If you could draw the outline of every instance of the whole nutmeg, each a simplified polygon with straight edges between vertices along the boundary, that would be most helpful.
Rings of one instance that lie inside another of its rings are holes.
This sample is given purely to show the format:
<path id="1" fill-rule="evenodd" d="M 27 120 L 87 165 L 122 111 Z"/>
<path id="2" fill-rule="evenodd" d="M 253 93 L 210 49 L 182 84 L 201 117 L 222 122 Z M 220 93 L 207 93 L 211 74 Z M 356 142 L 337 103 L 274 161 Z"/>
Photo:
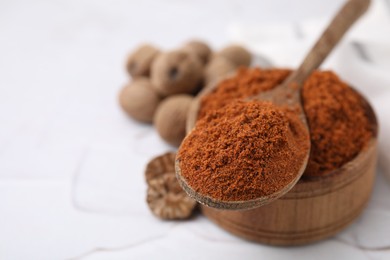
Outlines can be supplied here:
<path id="1" fill-rule="evenodd" d="M 182 94 L 169 97 L 162 101 L 158 107 L 153 121 L 155 127 L 161 138 L 170 144 L 177 147 L 180 145 L 186 134 L 186 120 L 188 111 L 193 97 L 189 95 Z"/>
<path id="2" fill-rule="evenodd" d="M 234 63 L 222 56 L 213 56 L 209 63 L 207 65 L 205 69 L 204 74 L 205 83 L 208 84 L 217 80 L 225 76 L 236 69 L 237 67 Z"/>
<path id="3" fill-rule="evenodd" d="M 150 71 L 151 65 L 153 61 L 157 56 L 160 52 L 157 48 L 153 46 L 148 44 L 143 44 L 145 45 L 142 45 L 129 55 L 129 56 L 126 63 L 126 68 L 129 74 L 134 78 L 143 76 L 147 76 L 146 77 L 150 75 Z"/>
<path id="4" fill-rule="evenodd" d="M 219 51 L 216 55 L 225 57 L 226 58 L 234 63 L 235 65 L 240 66 L 248 66 L 251 64 L 252 56 L 250 52 L 248 50 L 241 46 L 237 45 L 231 45 L 226 47 Z"/>
<path id="5" fill-rule="evenodd" d="M 186 94 L 192 93 L 196 90 L 203 75 L 203 67 L 201 61 L 195 54 L 181 50 L 178 50 L 160 54 L 155 60 L 152 65 L 151 72 L 151 81 L 157 92 L 164 96 L 167 96 L 175 94 L 188 93 Z"/>
<path id="6" fill-rule="evenodd" d="M 128 115 L 137 120 L 142 122 L 149 123 L 153 121 L 154 114 L 161 100 L 161 98 L 151 85 L 150 79 L 145 78 L 139 78 L 130 83 L 121 90 L 119 96 L 119 102 L 122 108 Z"/>
<path id="7" fill-rule="evenodd" d="M 209 60 L 211 56 L 212 52 L 211 47 L 210 49 L 209 45 L 202 41 L 196 40 L 192 40 L 183 45 L 183 50 L 193 51 L 191 52 L 193 52 L 199 57 L 203 64 L 206 64 Z"/>

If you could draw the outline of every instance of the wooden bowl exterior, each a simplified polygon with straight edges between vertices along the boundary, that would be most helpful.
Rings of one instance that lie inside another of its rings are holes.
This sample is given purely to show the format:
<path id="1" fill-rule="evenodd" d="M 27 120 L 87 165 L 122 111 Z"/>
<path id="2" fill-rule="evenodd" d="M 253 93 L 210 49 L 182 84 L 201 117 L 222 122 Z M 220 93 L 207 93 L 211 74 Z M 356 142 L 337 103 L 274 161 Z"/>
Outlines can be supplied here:
<path id="1" fill-rule="evenodd" d="M 228 211 L 218 210 L 205 206 L 201 206 L 203 214 L 224 229 L 240 237 L 258 242 L 272 245 L 287 246 L 300 245 L 314 242 L 334 235 L 352 222 L 361 213 L 370 197 L 374 181 L 377 155 L 377 143 L 374 139 L 365 150 L 353 161 L 326 177 L 299 181 L 295 187 L 279 199 L 272 203 L 255 209 L 244 211 Z"/>
<path id="2" fill-rule="evenodd" d="M 201 205 L 201 209 L 204 215 L 224 229 L 242 238 L 270 245 L 285 246 L 303 245 L 324 239 L 334 235 L 354 221 L 364 209 L 370 197 L 374 183 L 377 160 L 377 138 L 378 126 L 375 114 L 370 105 L 362 95 L 357 92 L 365 102 L 367 113 L 373 126 L 374 136 L 357 157 L 340 168 L 325 176 L 309 178 L 302 178 L 290 191 L 274 202 L 255 209 L 239 211 L 221 210 Z M 213 82 L 202 91 L 192 102 L 187 119 L 187 134 L 191 131 L 195 125 L 200 105 L 201 98 L 213 90 L 219 82 Z M 229 74 L 226 78 L 233 76 Z"/>

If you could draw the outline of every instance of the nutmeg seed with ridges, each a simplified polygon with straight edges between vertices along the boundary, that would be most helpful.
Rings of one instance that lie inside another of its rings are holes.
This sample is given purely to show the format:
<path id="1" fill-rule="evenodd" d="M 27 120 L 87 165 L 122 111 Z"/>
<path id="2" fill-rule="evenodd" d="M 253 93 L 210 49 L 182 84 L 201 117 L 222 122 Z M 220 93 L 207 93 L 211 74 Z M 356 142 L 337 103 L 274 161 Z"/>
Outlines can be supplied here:
<path id="1" fill-rule="evenodd" d="M 215 55 L 224 57 L 232 62 L 237 66 L 248 66 L 251 64 L 252 58 L 252 54 L 245 48 L 239 45 L 230 45 L 217 52 Z"/>
<path id="2" fill-rule="evenodd" d="M 147 123 L 152 123 L 155 112 L 161 100 L 161 98 L 151 85 L 150 80 L 146 78 L 138 78 L 124 87 L 119 94 L 119 102 L 123 110 L 131 117 L 136 120 Z"/>
<path id="3" fill-rule="evenodd" d="M 143 76 L 148 77 L 150 75 L 150 71 L 153 60 L 155 59 L 160 52 L 157 48 L 149 44 L 143 44 L 131 53 L 128 58 L 126 64 L 126 68 L 129 74 L 134 78 L 141 77 Z"/>
<path id="4" fill-rule="evenodd" d="M 204 74 L 205 83 L 208 84 L 216 81 L 222 78 L 237 69 L 237 65 L 234 64 L 234 63 L 222 56 L 213 56 L 209 63 L 207 65 L 205 69 Z"/>
<path id="5" fill-rule="evenodd" d="M 177 50 L 160 54 L 155 60 L 152 65 L 151 72 L 151 82 L 158 93 L 163 96 L 167 96 L 177 94 L 187 94 L 192 93 L 195 91 L 202 79 L 203 73 L 203 66 L 198 56 L 192 53 L 181 50 Z"/>
<path id="6" fill-rule="evenodd" d="M 156 129 L 161 138 L 168 143 L 176 147 L 180 145 L 186 134 L 186 122 L 188 111 L 190 107 L 193 97 L 189 95 L 175 95 L 167 98 L 163 101 L 159 105 L 155 114 L 153 122 Z"/>
<path id="7" fill-rule="evenodd" d="M 192 40 L 183 45 L 183 50 L 186 50 L 191 51 L 197 55 L 199 57 L 203 64 L 206 64 L 209 60 L 212 54 L 212 51 L 208 44 L 205 43 L 205 42 L 198 40 Z"/>

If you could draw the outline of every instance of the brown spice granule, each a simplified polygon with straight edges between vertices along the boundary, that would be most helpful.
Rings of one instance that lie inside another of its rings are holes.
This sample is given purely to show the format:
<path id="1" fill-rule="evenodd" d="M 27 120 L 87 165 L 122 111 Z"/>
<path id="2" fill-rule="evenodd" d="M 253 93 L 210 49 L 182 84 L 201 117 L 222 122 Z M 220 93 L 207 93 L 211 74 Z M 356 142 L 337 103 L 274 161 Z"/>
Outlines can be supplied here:
<path id="1" fill-rule="evenodd" d="M 178 155 L 183 176 L 188 184 L 198 193 L 218 200 L 229 201 L 249 200 L 272 194 L 286 186 L 294 180 L 306 153 L 308 148 L 304 146 L 308 133 L 295 113 L 283 108 L 278 107 L 268 102 L 253 101 L 247 102 L 237 100 L 220 109 L 211 111 L 198 121 L 195 128 L 183 142 Z"/>
<path id="2" fill-rule="evenodd" d="M 311 155 L 304 176 L 321 176 L 329 173 L 353 159 L 364 147 L 368 142 L 373 134 L 370 121 L 367 115 L 367 105 L 357 93 L 332 72 L 328 71 L 316 71 L 305 82 L 302 94 L 305 112 L 307 117 L 311 135 Z M 234 77 L 221 82 L 216 89 L 202 98 L 199 118 L 204 117 L 207 112 L 220 108 L 237 99 L 241 99 L 252 96 L 273 88 L 284 81 L 291 71 L 284 69 L 270 69 L 264 70 L 257 68 L 241 68 Z"/>
<path id="3" fill-rule="evenodd" d="M 303 94 L 304 109 L 306 113 L 310 129 L 311 137 L 311 156 L 306 171 L 306 175 L 314 176 L 328 173 L 356 157 L 370 139 L 373 132 L 372 125 L 368 117 L 366 105 L 358 94 L 346 84 L 339 79 L 333 72 L 327 71 L 323 72 L 314 72 L 304 85 Z"/>
<path id="4" fill-rule="evenodd" d="M 222 81 L 216 89 L 211 93 L 203 97 L 201 101 L 201 107 L 198 118 L 202 118 L 207 111 L 217 109 L 230 103 L 232 100 L 244 98 L 256 95 L 264 91 L 269 90 L 282 83 L 285 78 L 290 74 L 290 70 L 284 69 L 263 70 L 259 69 L 250 69 L 242 67 L 237 71 L 236 76 Z"/>

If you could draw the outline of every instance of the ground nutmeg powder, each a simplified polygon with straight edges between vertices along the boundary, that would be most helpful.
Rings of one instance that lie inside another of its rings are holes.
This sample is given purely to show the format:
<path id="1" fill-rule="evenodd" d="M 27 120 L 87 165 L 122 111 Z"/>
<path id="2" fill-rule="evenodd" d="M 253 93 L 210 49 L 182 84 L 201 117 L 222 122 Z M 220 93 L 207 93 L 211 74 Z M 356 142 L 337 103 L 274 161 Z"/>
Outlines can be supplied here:
<path id="1" fill-rule="evenodd" d="M 306 177 L 326 175 L 355 158 L 368 142 L 374 133 L 373 125 L 368 114 L 368 105 L 357 92 L 351 88 L 334 73 L 330 71 L 316 71 L 305 81 L 302 93 L 303 104 L 310 130 L 311 144 L 311 152 L 307 168 L 304 174 Z M 209 113 L 225 106 L 236 100 L 243 99 L 273 88 L 284 81 L 291 71 L 286 69 L 241 68 L 234 77 L 224 80 L 210 93 L 202 98 L 198 119 L 202 119 Z M 201 143 L 197 149 L 203 149 Z"/>
<path id="2" fill-rule="evenodd" d="M 179 161 L 182 174 L 188 184 L 198 193 L 223 201 L 240 201 L 254 199 L 272 194 L 285 187 L 295 179 L 308 148 L 304 146 L 308 137 L 307 131 L 296 114 L 289 109 L 276 106 L 269 102 L 233 100 L 221 108 L 210 111 L 197 121 L 195 129 L 191 133 L 183 142 L 177 157 Z"/>

